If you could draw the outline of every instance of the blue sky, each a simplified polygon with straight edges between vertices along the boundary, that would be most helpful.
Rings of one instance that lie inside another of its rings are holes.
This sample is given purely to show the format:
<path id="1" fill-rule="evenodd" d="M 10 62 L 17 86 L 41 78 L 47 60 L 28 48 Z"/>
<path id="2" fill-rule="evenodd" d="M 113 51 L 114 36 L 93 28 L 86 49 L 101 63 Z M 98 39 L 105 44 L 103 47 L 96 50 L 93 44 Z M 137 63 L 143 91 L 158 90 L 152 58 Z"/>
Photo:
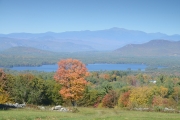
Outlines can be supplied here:
<path id="1" fill-rule="evenodd" d="M 56 32 L 74 31 L 87 30 L 97 30 L 108 29 L 113 27 L 117 27 L 122 28 L 133 30 L 138 30 L 150 33 L 158 32 L 165 33 L 170 35 L 175 34 L 180 34 L 180 0 L 0 0 L 0 33 L 6 34 L 16 32 L 40 33 L 49 31 Z"/>

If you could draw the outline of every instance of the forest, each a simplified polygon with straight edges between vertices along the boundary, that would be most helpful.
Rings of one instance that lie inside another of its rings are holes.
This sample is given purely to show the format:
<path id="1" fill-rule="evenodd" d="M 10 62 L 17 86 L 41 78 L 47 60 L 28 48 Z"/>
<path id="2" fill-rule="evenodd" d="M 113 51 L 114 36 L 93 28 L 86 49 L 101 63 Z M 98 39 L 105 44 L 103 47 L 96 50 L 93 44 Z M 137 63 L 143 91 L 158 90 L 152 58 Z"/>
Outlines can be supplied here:
<path id="1" fill-rule="evenodd" d="M 81 60 L 84 64 L 103 63 L 124 63 L 145 64 L 152 67 L 157 66 L 163 66 L 176 68 L 180 67 L 180 57 L 178 56 L 135 56 L 119 55 L 118 53 L 114 52 L 100 52 L 96 51 L 92 52 L 71 52 L 73 53 L 67 52 L 62 52 L 57 53 L 53 52 L 49 52 L 40 50 L 36 50 L 32 49 L 33 48 L 27 50 L 27 48 L 22 49 L 22 48 L 16 48 L 12 49 L 12 50 L 4 52 L 0 52 L 0 67 L 4 67 L 23 66 L 38 66 L 50 64 L 57 64 L 57 61 L 64 59 L 71 58 Z"/>
<path id="2" fill-rule="evenodd" d="M 1 90 L 0 99 L 0 103 L 5 103 L 9 102 L 18 103 L 22 103 L 38 105 L 55 105 L 72 106 L 72 98 L 74 102 L 75 100 L 77 106 L 89 107 L 102 108 L 100 107 L 109 108 L 114 108 L 118 107 L 124 109 L 146 109 L 150 111 L 164 111 L 165 108 L 172 109 L 176 111 L 180 111 L 180 75 L 177 70 L 174 74 L 170 73 L 165 70 L 153 70 L 157 72 L 153 72 L 152 68 L 150 71 L 95 71 L 84 73 L 80 73 L 79 67 L 81 64 L 76 65 L 76 62 L 75 65 L 78 69 L 74 69 L 72 73 L 64 72 L 51 72 L 25 71 L 20 72 L 16 71 L 6 70 L 0 70 L 0 92 Z M 78 94 L 71 95 L 65 93 L 70 92 L 72 94 L 72 91 L 63 88 L 68 88 L 65 82 L 59 82 L 60 78 L 64 80 L 75 80 L 68 83 L 73 83 L 69 86 L 77 86 L 73 89 L 80 87 Z M 65 70 L 74 65 L 74 62 L 71 66 L 69 63 Z M 79 79 L 81 81 L 78 84 Z M 61 64 L 63 66 L 65 63 Z M 85 69 L 82 70 L 85 71 Z M 85 82 L 82 81 L 85 80 Z"/>

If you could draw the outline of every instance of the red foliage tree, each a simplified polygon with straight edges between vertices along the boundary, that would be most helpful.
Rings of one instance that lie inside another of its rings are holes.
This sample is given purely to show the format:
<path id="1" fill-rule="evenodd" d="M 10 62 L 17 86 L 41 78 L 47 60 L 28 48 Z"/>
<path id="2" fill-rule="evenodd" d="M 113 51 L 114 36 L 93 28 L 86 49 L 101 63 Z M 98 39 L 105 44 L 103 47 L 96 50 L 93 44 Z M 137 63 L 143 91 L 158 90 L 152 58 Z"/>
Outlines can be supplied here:
<path id="1" fill-rule="evenodd" d="M 128 91 L 124 93 L 120 96 L 119 101 L 120 106 L 125 107 L 127 107 L 129 102 L 130 91 Z"/>
<path id="2" fill-rule="evenodd" d="M 65 59 L 58 62 L 58 69 L 54 76 L 55 80 L 59 82 L 62 86 L 60 93 L 64 99 L 71 100 L 71 101 L 74 107 L 76 101 L 82 97 L 85 89 L 85 87 L 87 83 L 85 79 L 85 78 L 88 74 L 86 66 L 80 61 L 75 59 Z"/>
<path id="3" fill-rule="evenodd" d="M 102 100 L 102 104 L 104 107 L 113 108 L 117 103 L 117 93 L 115 91 L 111 91 L 107 94 L 106 94 Z"/>
<path id="4" fill-rule="evenodd" d="M 155 106 L 163 106 L 168 107 L 169 103 L 169 99 L 161 97 L 162 96 L 154 96 L 153 100 L 152 101 L 152 105 Z"/>

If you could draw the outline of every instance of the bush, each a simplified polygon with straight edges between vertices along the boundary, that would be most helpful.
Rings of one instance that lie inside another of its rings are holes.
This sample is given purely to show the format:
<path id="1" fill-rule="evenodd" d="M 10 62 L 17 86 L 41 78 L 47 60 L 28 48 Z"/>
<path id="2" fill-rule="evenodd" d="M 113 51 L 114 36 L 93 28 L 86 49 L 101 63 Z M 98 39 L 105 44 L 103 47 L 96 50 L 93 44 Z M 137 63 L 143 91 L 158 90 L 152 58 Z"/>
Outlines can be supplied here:
<path id="1" fill-rule="evenodd" d="M 72 111 L 72 113 L 78 113 L 80 111 L 76 108 L 73 108 Z"/>
<path id="2" fill-rule="evenodd" d="M 163 106 L 168 107 L 169 105 L 169 99 L 161 97 L 162 96 L 154 96 L 153 101 L 152 102 L 153 106 Z"/>
<path id="3" fill-rule="evenodd" d="M 119 106 L 122 107 L 127 107 L 129 102 L 130 91 L 123 93 L 120 97 L 118 103 Z"/>
<path id="4" fill-rule="evenodd" d="M 115 105 L 117 105 L 117 101 L 118 97 L 116 92 L 114 91 L 110 91 L 110 92 L 106 94 L 102 100 L 102 105 L 103 107 L 114 108 Z"/>
<path id="5" fill-rule="evenodd" d="M 159 112 L 165 111 L 164 110 L 164 106 L 154 106 L 153 110 L 154 108 L 154 111 Z"/>

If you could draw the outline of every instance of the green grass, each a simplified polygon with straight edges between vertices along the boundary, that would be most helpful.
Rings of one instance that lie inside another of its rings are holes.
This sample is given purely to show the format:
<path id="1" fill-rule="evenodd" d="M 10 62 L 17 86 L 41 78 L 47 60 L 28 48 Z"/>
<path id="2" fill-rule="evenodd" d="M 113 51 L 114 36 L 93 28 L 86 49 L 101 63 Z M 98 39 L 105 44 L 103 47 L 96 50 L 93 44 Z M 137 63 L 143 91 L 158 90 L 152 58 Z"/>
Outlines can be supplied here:
<path id="1" fill-rule="evenodd" d="M 20 109 L 2 110 L 0 112 L 0 120 L 161 120 L 180 120 L 180 114 L 178 113 L 169 113 L 151 112 L 132 111 L 128 111 L 117 109 L 108 109 L 100 108 L 102 109 L 94 108 L 78 108 L 80 112 L 76 113 L 66 112 L 60 112 L 47 110 L 41 111 L 43 110 L 36 110 Z"/>

